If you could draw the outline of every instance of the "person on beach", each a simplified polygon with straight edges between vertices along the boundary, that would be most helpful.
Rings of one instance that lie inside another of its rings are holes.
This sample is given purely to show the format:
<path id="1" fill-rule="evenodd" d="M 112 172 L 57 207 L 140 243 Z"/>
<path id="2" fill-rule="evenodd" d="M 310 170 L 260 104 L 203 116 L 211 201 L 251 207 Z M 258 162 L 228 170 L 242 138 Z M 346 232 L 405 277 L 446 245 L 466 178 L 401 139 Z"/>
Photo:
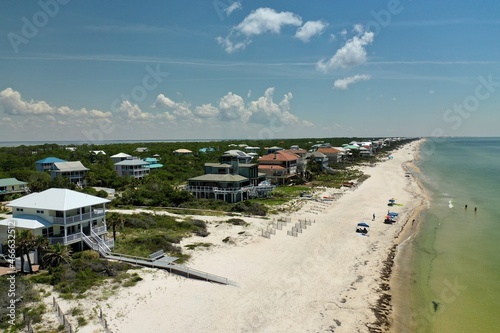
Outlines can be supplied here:
<path id="1" fill-rule="evenodd" d="M 474 212 L 477 212 L 477 207 L 475 207 Z"/>
<path id="2" fill-rule="evenodd" d="M 374 212 L 373 215 L 372 222 L 373 220 L 374 222 L 376 217 Z"/>
<path id="3" fill-rule="evenodd" d="M 465 209 L 467 209 L 467 203 L 465 206 Z"/>

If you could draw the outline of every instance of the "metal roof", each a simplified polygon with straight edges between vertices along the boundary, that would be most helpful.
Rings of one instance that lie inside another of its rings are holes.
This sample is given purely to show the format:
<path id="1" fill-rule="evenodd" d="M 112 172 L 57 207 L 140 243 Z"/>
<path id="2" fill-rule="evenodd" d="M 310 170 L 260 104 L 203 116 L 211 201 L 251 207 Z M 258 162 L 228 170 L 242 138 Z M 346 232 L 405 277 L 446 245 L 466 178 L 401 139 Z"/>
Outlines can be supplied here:
<path id="1" fill-rule="evenodd" d="M 14 218 L 13 217 L 0 221 L 0 226 L 15 227 L 17 228 L 30 229 L 32 230 L 47 227 L 51 227 L 53 224 L 45 220 L 38 216 L 22 216 Z"/>
<path id="2" fill-rule="evenodd" d="M 209 181 L 228 182 L 237 182 L 246 181 L 249 179 L 247 178 L 239 175 L 225 174 L 206 174 L 204 175 L 188 179 L 190 180 L 188 181 Z"/>
<path id="3" fill-rule="evenodd" d="M 84 166 L 80 161 L 71 161 L 69 162 L 58 162 L 54 163 L 54 167 L 58 170 L 64 172 L 76 171 L 89 170 L 89 169 Z"/>
<path id="4" fill-rule="evenodd" d="M 54 157 L 48 157 L 43 159 L 42 159 L 35 162 L 37 164 L 43 164 L 59 162 L 65 162 L 67 161 Z"/>
<path id="5" fill-rule="evenodd" d="M 85 207 L 102 204 L 110 202 L 110 200 L 75 191 L 66 189 L 52 188 L 39 193 L 36 192 L 10 202 L 7 206 L 11 207 L 30 208 L 51 210 L 62 211 L 66 211 L 82 207 Z"/>
<path id="6" fill-rule="evenodd" d="M 6 186 L 23 185 L 29 184 L 26 182 L 20 181 L 15 178 L 3 178 L 5 179 L 0 179 L 0 185 L 1 187 Z"/>
<path id="7" fill-rule="evenodd" d="M 115 163 L 114 165 L 130 166 L 137 165 L 149 165 L 149 163 L 145 161 L 138 159 L 128 159 Z"/>
<path id="8" fill-rule="evenodd" d="M 125 158 L 132 157 L 132 156 L 125 153 L 120 153 L 116 154 L 110 157 L 113 158 Z"/>

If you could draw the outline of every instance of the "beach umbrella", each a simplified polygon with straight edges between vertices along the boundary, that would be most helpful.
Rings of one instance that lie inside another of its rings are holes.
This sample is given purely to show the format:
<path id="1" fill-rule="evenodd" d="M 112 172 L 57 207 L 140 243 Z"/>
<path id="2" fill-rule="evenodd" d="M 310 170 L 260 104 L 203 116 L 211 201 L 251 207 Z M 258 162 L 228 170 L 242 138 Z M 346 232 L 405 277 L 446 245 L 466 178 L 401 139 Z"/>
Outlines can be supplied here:
<path id="1" fill-rule="evenodd" d="M 395 199 L 389 199 L 389 202 L 394 203 L 395 201 Z"/>
<path id="2" fill-rule="evenodd" d="M 369 227 L 369 225 L 368 224 L 364 222 L 361 222 L 357 224 L 359 228 L 360 227 Z"/>
<path id="3" fill-rule="evenodd" d="M 393 212 L 389 212 L 388 215 L 393 216 L 397 216 L 400 214 Z"/>

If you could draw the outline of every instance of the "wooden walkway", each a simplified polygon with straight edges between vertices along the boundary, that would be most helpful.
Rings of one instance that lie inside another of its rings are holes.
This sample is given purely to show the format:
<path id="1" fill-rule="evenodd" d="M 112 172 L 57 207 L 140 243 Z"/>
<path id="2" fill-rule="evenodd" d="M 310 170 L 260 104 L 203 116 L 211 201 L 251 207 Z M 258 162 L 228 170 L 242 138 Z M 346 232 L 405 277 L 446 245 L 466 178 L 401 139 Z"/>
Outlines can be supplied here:
<path id="1" fill-rule="evenodd" d="M 131 256 L 117 253 L 109 253 L 104 257 L 107 259 L 116 260 L 129 263 L 143 266 L 148 267 L 164 269 L 171 273 L 177 274 L 185 277 L 190 278 L 208 281 L 227 285 L 230 282 L 227 278 L 215 275 L 194 269 L 188 267 L 183 265 L 175 264 L 169 259 L 171 257 L 162 258 L 154 260 L 147 258 Z"/>
<path id="2" fill-rule="evenodd" d="M 175 264 L 174 262 L 177 258 L 167 256 L 161 251 L 155 252 L 148 258 L 140 257 L 117 253 L 113 253 L 105 243 L 98 237 L 94 237 L 92 238 L 88 237 L 82 233 L 82 238 L 89 247 L 98 252 L 106 259 L 115 260 L 148 267 L 164 269 L 169 272 L 189 278 L 203 280 L 222 284 L 226 285 L 230 284 L 227 278 L 204 272 L 181 265 Z"/>

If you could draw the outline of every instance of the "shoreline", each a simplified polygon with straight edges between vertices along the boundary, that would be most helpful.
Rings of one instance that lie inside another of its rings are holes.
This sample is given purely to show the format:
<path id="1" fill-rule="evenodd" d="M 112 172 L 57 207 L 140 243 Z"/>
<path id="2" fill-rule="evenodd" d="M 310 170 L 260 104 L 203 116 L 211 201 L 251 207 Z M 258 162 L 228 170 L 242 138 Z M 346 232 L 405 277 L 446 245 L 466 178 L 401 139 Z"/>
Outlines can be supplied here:
<path id="1" fill-rule="evenodd" d="M 194 331 L 199 332 L 300 332 L 333 331 L 337 333 L 373 331 L 371 327 L 378 319 L 374 309 L 389 285 L 384 275 L 390 275 L 397 239 L 401 239 L 418 201 L 410 191 L 413 181 L 405 176 L 404 163 L 413 159 L 417 140 L 392 152 L 393 157 L 374 166 L 362 166 L 363 171 L 370 176 L 353 189 L 344 189 L 344 194 L 334 201 L 306 201 L 299 211 L 273 216 L 269 220 L 241 217 L 250 224 L 234 226 L 223 222 L 227 217 L 197 216 L 207 222 L 210 234 L 206 237 L 193 236 L 181 242 L 181 246 L 202 242 L 211 243 L 211 247 L 188 250 L 193 257 L 186 266 L 213 274 L 226 277 L 236 284 L 226 286 L 180 277 L 160 270 L 142 269 L 139 274 L 144 279 L 131 288 L 119 289 L 105 300 L 87 299 L 81 301 L 83 308 L 102 308 L 112 332 L 162 331 L 166 326 L 172 332 Z M 393 225 L 384 224 L 383 219 L 387 212 L 387 200 L 392 197 L 405 206 L 395 206 L 390 209 L 400 213 L 400 220 Z M 301 220 L 312 222 L 294 237 L 286 233 Z M 369 233 L 365 236 L 355 233 L 356 223 L 366 221 L 370 224 Z M 281 229 L 272 223 L 284 217 L 290 221 Z M 339 189 L 325 189 L 319 197 L 330 196 Z M 274 229 L 269 238 L 262 237 L 262 230 Z M 60 304 L 63 309 L 72 307 L 61 299 Z M 378 217 L 372 222 L 372 214 Z"/>

